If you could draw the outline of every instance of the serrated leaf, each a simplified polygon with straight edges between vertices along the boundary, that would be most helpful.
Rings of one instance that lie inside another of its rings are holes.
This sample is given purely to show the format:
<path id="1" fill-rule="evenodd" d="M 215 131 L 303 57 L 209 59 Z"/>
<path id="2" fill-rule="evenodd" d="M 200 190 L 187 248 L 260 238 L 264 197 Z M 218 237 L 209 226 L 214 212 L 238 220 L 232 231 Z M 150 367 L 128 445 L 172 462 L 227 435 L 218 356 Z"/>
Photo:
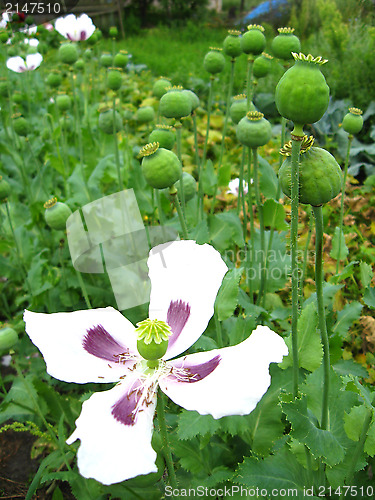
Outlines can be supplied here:
<path id="1" fill-rule="evenodd" d="M 361 311 L 363 307 L 359 302 L 353 300 L 353 302 L 346 304 L 342 310 L 338 312 L 337 317 L 337 321 L 333 327 L 333 332 L 339 334 L 341 338 L 345 338 L 352 323 L 360 317 Z"/>
<path id="2" fill-rule="evenodd" d="M 213 164 L 211 160 L 207 160 L 205 165 L 201 172 L 201 180 L 203 191 L 206 195 L 212 196 L 215 194 L 218 181 Z"/>
<path id="3" fill-rule="evenodd" d="M 368 287 L 365 291 L 363 298 L 364 303 L 369 307 L 371 308 L 375 308 L 375 287 Z"/>
<path id="4" fill-rule="evenodd" d="M 344 234 L 341 228 L 337 227 L 335 229 L 334 235 L 332 239 L 332 248 L 330 254 L 330 256 L 336 260 L 345 260 L 349 252 L 349 251 L 346 245 L 345 238 Z"/>
<path id="5" fill-rule="evenodd" d="M 372 421 L 370 425 L 364 447 L 365 454 L 366 453 L 372 457 L 375 455 L 375 416 L 373 411 Z"/>
<path id="6" fill-rule="evenodd" d="M 218 186 L 226 186 L 229 184 L 231 177 L 232 168 L 230 162 L 226 164 L 221 166 L 218 172 L 218 176 L 217 180 Z"/>
<path id="7" fill-rule="evenodd" d="M 323 355 L 323 351 L 317 326 L 318 324 L 318 318 L 315 304 L 310 302 L 302 311 L 298 324 L 298 348 L 299 366 L 312 372 L 320 366 Z M 292 342 L 291 335 L 285 339 L 285 341 L 289 349 L 289 355 L 284 358 L 280 366 L 286 368 L 293 365 L 292 350 Z"/>
<path id="8" fill-rule="evenodd" d="M 179 439 L 184 440 L 191 439 L 198 435 L 203 436 L 207 434 L 213 435 L 220 427 L 220 422 L 216 420 L 210 415 L 201 415 L 197 412 L 193 411 L 182 410 L 178 418 L 178 425 L 177 432 Z"/>
<path id="9" fill-rule="evenodd" d="M 329 281 L 333 283 L 337 283 L 346 279 L 354 274 L 355 267 L 358 263 L 358 261 L 353 261 L 348 264 L 348 265 L 344 267 L 340 274 L 334 275 L 331 277 Z"/>
<path id="10" fill-rule="evenodd" d="M 233 243 L 240 247 L 244 245 L 242 224 L 236 212 L 231 212 L 227 211 L 210 216 L 208 220 L 209 224 L 210 237 L 213 245 L 218 251 L 223 251 L 233 246 Z"/>
<path id="11" fill-rule="evenodd" d="M 275 200 L 270 198 L 265 201 L 263 205 L 263 210 L 264 226 L 272 228 L 281 231 L 287 230 L 289 227 L 285 220 L 286 216 L 284 206 Z"/>
<path id="12" fill-rule="evenodd" d="M 344 428 L 346 433 L 349 438 L 354 441 L 358 441 L 360 437 L 364 421 L 367 414 L 369 410 L 363 405 L 351 408 L 350 413 L 344 413 Z"/>
<path id="13" fill-rule="evenodd" d="M 307 398 L 304 394 L 300 399 L 296 399 L 291 402 L 283 403 L 282 408 L 292 426 L 292 432 L 293 437 L 307 446 L 315 457 L 321 457 L 324 462 L 331 466 L 338 464 L 344 459 L 345 454 L 345 450 L 340 441 L 339 437 L 335 436 L 330 430 L 323 430 L 317 427 L 316 419 L 313 419 L 307 408 Z"/>
<path id="14" fill-rule="evenodd" d="M 241 278 L 243 272 L 243 268 L 234 268 L 226 273 L 216 298 L 215 305 L 215 310 L 218 316 L 219 321 L 223 321 L 231 317 L 238 303 L 239 286 L 239 282 Z"/>
<path id="15" fill-rule="evenodd" d="M 366 288 L 369 286 L 372 280 L 373 275 L 372 266 L 367 263 L 361 260 L 360 265 L 360 279 L 363 287 Z"/>

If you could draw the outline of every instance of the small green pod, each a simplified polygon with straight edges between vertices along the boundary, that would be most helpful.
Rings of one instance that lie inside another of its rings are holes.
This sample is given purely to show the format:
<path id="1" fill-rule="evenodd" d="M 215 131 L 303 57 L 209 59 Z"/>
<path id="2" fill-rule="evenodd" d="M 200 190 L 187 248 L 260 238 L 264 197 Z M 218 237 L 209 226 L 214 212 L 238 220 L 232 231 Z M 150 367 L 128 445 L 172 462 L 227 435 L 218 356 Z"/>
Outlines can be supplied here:
<path id="1" fill-rule="evenodd" d="M 155 130 L 152 131 L 149 137 L 149 143 L 159 142 L 159 147 L 166 149 L 171 150 L 175 144 L 176 138 L 175 130 L 172 126 L 161 124 L 157 124 Z"/>
<path id="2" fill-rule="evenodd" d="M 230 116 L 232 120 L 235 124 L 238 124 L 241 119 L 245 116 L 248 111 L 247 108 L 247 99 L 245 94 L 239 94 L 241 95 L 234 96 L 229 110 Z"/>
<path id="3" fill-rule="evenodd" d="M 56 196 L 44 204 L 44 208 L 46 209 L 44 214 L 47 225 L 53 229 L 58 230 L 64 230 L 66 227 L 66 222 L 68 218 L 72 213 L 71 209 L 66 204 L 61 202 L 57 202 Z"/>
<path id="4" fill-rule="evenodd" d="M 147 183 L 152 187 L 158 189 L 168 188 L 174 185 L 180 178 L 182 174 L 182 168 L 181 163 L 177 156 L 171 151 L 163 148 L 159 148 L 159 143 L 151 143 L 153 144 L 148 144 L 142 148 L 139 154 L 142 158 L 142 170 Z"/>
<path id="5" fill-rule="evenodd" d="M 0 96 L 3 97 L 8 97 L 10 88 L 8 80 L 5 78 L 1 78 L 0 81 Z"/>
<path id="6" fill-rule="evenodd" d="M 199 106 L 200 102 L 199 98 L 193 91 L 185 89 L 184 89 L 181 91 L 188 95 L 189 98 L 191 102 L 191 110 L 192 112 L 196 110 Z"/>
<path id="7" fill-rule="evenodd" d="M 362 111 L 358 108 L 350 107 L 348 113 L 344 116 L 342 124 L 343 129 L 350 135 L 358 134 L 362 130 L 363 126 L 363 122 Z"/>
<path id="8" fill-rule="evenodd" d="M 168 79 L 161 77 L 159 79 L 154 82 L 152 90 L 153 95 L 155 95 L 159 100 L 164 95 L 171 86 L 171 82 Z"/>
<path id="9" fill-rule="evenodd" d="M 82 71 L 84 68 L 85 64 L 83 59 L 81 58 L 79 58 L 74 64 L 75 69 L 79 70 L 77 71 Z"/>
<path id="10" fill-rule="evenodd" d="M 222 52 L 221 48 L 210 47 L 210 51 L 206 54 L 204 58 L 203 65 L 206 71 L 213 75 L 222 72 L 225 66 L 225 58 Z"/>
<path id="11" fill-rule="evenodd" d="M 113 66 L 113 58 L 111 54 L 106 52 L 100 56 L 100 65 L 106 68 Z"/>
<path id="12" fill-rule="evenodd" d="M 46 81 L 49 86 L 53 88 L 56 88 L 60 85 L 62 81 L 62 76 L 60 72 L 56 70 L 52 70 L 48 75 Z"/>
<path id="13" fill-rule="evenodd" d="M 301 145 L 301 152 L 299 162 L 299 202 L 305 204 L 309 204 L 313 206 L 319 206 L 328 202 L 335 197 L 341 192 L 342 182 L 342 172 L 340 167 L 334 157 L 327 151 L 321 148 L 316 147 L 312 147 L 313 142 L 313 138 L 305 136 L 303 143 Z M 278 174 L 282 190 L 286 196 L 290 197 L 291 193 L 291 140 L 282 148 L 281 153 L 288 156 L 284 161 L 281 166 Z"/>
<path id="14" fill-rule="evenodd" d="M 263 113 L 256 111 L 249 111 L 244 118 L 241 119 L 236 128 L 236 136 L 240 143 L 253 149 L 263 146 L 270 140 L 272 133 L 272 128 L 270 122 L 264 118 Z"/>
<path id="15" fill-rule="evenodd" d="M 70 43 L 64 43 L 59 47 L 58 54 L 59 60 L 64 63 L 70 65 L 74 64 L 77 60 L 79 56 L 78 55 L 78 51 L 77 46 L 73 43 L 68 42 Z"/>
<path id="16" fill-rule="evenodd" d="M 236 58 L 242 54 L 241 39 L 241 32 L 237 30 L 228 30 L 228 36 L 224 39 L 223 46 L 223 52 L 232 58 Z"/>
<path id="17" fill-rule="evenodd" d="M 128 52 L 124 50 L 120 50 L 114 57 L 113 63 L 114 61 L 114 66 L 117 67 L 122 68 L 122 69 L 126 67 L 129 59 Z"/>
<path id="18" fill-rule="evenodd" d="M 250 25 L 247 27 L 248 31 L 243 34 L 241 38 L 241 43 L 242 51 L 247 54 L 258 55 L 262 53 L 266 45 L 266 39 L 264 35 L 264 28 L 259 25 Z"/>
<path id="19" fill-rule="evenodd" d="M 56 105 L 59 110 L 60 111 L 65 112 L 70 109 L 71 105 L 71 99 L 69 95 L 63 94 L 61 94 L 56 97 Z"/>
<path id="20" fill-rule="evenodd" d="M 102 111 L 99 116 L 98 123 L 100 130 L 106 134 L 110 135 L 119 132 L 122 128 L 122 122 L 121 115 L 116 110 L 114 114 L 112 109 L 107 109 L 109 110 Z"/>
<path id="21" fill-rule="evenodd" d="M 167 118 L 174 118 L 179 119 L 186 116 L 190 115 L 192 110 L 191 99 L 188 94 L 184 93 L 182 87 L 173 87 L 163 95 L 160 100 L 160 111 L 161 115 Z"/>
<path id="22" fill-rule="evenodd" d="M 14 347 L 18 340 L 18 336 L 15 330 L 10 327 L 4 326 L 6 327 L 1 328 L 0 331 L 0 353 L 6 351 Z"/>
<path id="23" fill-rule="evenodd" d="M 273 58 L 273 57 L 268 54 L 263 52 L 260 56 L 256 57 L 253 63 L 253 74 L 255 78 L 262 78 L 268 75 L 271 69 L 271 62 Z"/>
<path id="24" fill-rule="evenodd" d="M 117 38 L 118 36 L 118 30 L 116 26 L 111 26 L 109 29 L 109 36 L 113 38 Z"/>
<path id="25" fill-rule="evenodd" d="M 276 86 L 275 97 L 276 106 L 281 116 L 292 121 L 294 125 L 300 126 L 317 122 L 324 115 L 329 103 L 329 88 L 324 77 L 319 68 L 328 61 L 318 57 L 314 58 L 311 54 L 308 55 L 292 53 L 296 63 L 285 72 Z"/>
<path id="26" fill-rule="evenodd" d="M 26 137 L 28 134 L 29 130 L 29 126 L 28 122 L 24 117 L 17 115 L 13 120 L 13 125 L 15 133 L 19 136 Z"/>
<path id="27" fill-rule="evenodd" d="M 152 106 L 145 106 L 138 108 L 134 116 L 134 118 L 138 123 L 143 124 L 152 122 L 155 118 L 155 112 Z"/>
<path id="28" fill-rule="evenodd" d="M 184 198 L 185 202 L 187 202 L 194 198 L 197 192 L 197 183 L 195 179 L 192 175 L 187 172 L 183 172 L 183 182 Z M 177 191 L 180 198 L 181 200 L 181 191 L 180 180 L 178 180 L 175 185 Z"/>
<path id="29" fill-rule="evenodd" d="M 116 91 L 120 89 L 122 84 L 122 75 L 120 71 L 116 69 L 109 69 L 107 76 L 107 86 L 110 90 Z"/>
<path id="30" fill-rule="evenodd" d="M 299 38 L 294 34 L 294 28 L 284 27 L 286 28 L 278 28 L 279 35 L 276 36 L 272 41 L 271 45 L 271 49 L 272 53 L 276 58 L 284 60 L 292 60 L 293 58 L 292 52 L 299 53 L 301 49 L 301 44 Z"/>

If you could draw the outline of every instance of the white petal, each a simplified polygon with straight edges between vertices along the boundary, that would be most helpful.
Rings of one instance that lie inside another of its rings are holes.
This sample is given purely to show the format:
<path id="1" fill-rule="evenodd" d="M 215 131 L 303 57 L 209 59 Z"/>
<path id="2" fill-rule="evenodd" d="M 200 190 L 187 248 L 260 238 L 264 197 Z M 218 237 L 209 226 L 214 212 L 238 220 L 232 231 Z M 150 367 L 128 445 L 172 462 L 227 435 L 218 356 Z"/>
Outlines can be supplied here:
<path id="1" fill-rule="evenodd" d="M 214 311 L 214 302 L 227 268 L 219 253 L 210 245 L 198 245 L 193 241 L 186 240 L 171 242 L 155 247 L 151 250 L 148 262 L 149 274 L 151 281 L 151 289 L 149 318 L 167 321 L 167 314 L 172 302 L 182 301 L 190 311 L 186 323 L 177 339 L 170 343 L 165 359 L 169 359 L 185 351 L 197 340 L 204 331 Z"/>
<path id="2" fill-rule="evenodd" d="M 134 333 L 134 326 L 119 312 L 112 308 L 106 308 L 78 311 L 67 313 L 57 313 L 47 314 L 25 311 L 24 318 L 26 325 L 26 331 L 34 344 L 39 348 L 45 360 L 48 373 L 55 378 L 68 382 L 84 383 L 93 382 L 113 382 L 118 381 L 120 376 L 127 372 L 125 365 L 120 363 L 115 363 L 92 354 L 84 349 L 83 342 L 88 329 L 101 325 L 115 341 L 128 348 L 130 352 L 138 356 L 136 348 L 136 337 Z"/>
<path id="3" fill-rule="evenodd" d="M 119 384 L 109 391 L 96 393 L 83 403 L 81 415 L 76 421 L 76 429 L 67 441 L 70 445 L 77 439 L 81 439 L 81 444 L 77 454 L 79 471 L 81 475 L 87 478 L 93 478 L 102 483 L 107 485 L 123 481 L 141 474 L 146 474 L 158 471 L 155 464 L 156 454 L 151 445 L 153 425 L 153 419 L 156 396 L 153 403 L 146 407 L 144 411 L 140 412 L 134 425 L 125 425 L 116 420 L 111 413 L 112 407 L 126 392 L 129 388 L 129 383 Z"/>
<path id="4" fill-rule="evenodd" d="M 28 70 L 34 70 L 38 67 L 39 67 L 43 59 L 42 55 L 40 53 L 36 53 L 34 54 L 30 54 L 26 56 L 26 66 Z"/>
<path id="5" fill-rule="evenodd" d="M 203 415 L 211 414 L 215 419 L 230 415 L 243 415 L 248 414 L 253 410 L 270 385 L 269 362 L 281 362 L 283 357 L 289 353 L 283 338 L 265 326 L 258 326 L 248 339 L 235 346 L 190 355 L 186 356 L 186 364 L 197 364 L 205 362 L 220 354 L 221 360 L 216 368 L 205 378 L 197 382 L 179 382 L 167 376 L 159 380 L 160 388 L 177 404 L 188 410 L 194 410 Z M 168 365 L 178 364 L 179 360 L 169 361 Z"/>
<path id="6" fill-rule="evenodd" d="M 74 29 L 76 21 L 76 18 L 74 14 L 69 14 L 69 15 L 56 19 L 55 24 L 55 30 L 59 32 L 63 37 L 67 38 L 68 32 L 73 29 Z"/>
<path id="7" fill-rule="evenodd" d="M 80 36 L 79 40 L 82 40 L 81 34 L 83 31 L 85 34 L 85 38 L 84 36 L 83 40 L 87 40 L 94 32 L 96 28 L 91 19 L 87 14 L 83 14 L 77 18 L 77 22 L 78 30 L 80 34 Z"/>
<path id="8" fill-rule="evenodd" d="M 23 58 L 19 56 L 15 56 L 8 59 L 6 63 L 7 68 L 15 72 L 20 73 L 26 71 L 26 64 Z"/>

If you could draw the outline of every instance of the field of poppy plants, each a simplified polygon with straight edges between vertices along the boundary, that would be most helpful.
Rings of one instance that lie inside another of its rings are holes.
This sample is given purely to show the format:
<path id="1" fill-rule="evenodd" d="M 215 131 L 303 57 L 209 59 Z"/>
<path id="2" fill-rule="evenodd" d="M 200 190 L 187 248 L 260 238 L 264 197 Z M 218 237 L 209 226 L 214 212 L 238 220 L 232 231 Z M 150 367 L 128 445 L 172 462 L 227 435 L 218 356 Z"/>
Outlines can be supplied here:
<path id="1" fill-rule="evenodd" d="M 175 75 L 156 75 L 130 53 L 115 26 L 103 35 L 88 16 L 69 14 L 37 27 L 29 17 L 4 12 L 0 25 L 0 414 L 0 498 L 51 499 L 156 499 L 184 496 L 215 498 L 374 498 L 375 492 L 375 296 L 374 267 L 375 105 L 332 98 L 324 68 L 336 62 L 305 49 L 292 27 L 282 27 L 269 39 L 263 25 L 251 24 L 243 29 L 229 29 L 219 46 L 207 47 L 201 55 L 201 74 L 179 83 Z"/>

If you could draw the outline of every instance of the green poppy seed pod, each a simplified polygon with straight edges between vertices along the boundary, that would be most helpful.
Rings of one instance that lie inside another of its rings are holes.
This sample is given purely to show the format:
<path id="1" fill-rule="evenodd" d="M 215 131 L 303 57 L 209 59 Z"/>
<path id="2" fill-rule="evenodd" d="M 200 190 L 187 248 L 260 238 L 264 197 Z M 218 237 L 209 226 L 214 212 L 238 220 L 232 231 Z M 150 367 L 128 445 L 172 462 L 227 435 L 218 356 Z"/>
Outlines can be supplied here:
<path id="1" fill-rule="evenodd" d="M 74 66 L 78 71 L 82 71 L 84 68 L 84 66 L 85 64 L 83 59 L 79 58 L 74 64 Z"/>
<path id="2" fill-rule="evenodd" d="M 199 98 L 193 91 L 184 89 L 182 92 L 187 94 L 191 102 L 191 110 L 192 112 L 196 110 L 199 106 L 200 102 Z"/>
<path id="3" fill-rule="evenodd" d="M 143 124 L 152 122 L 155 118 L 155 112 L 152 106 L 145 106 L 138 108 L 134 116 L 134 118 L 138 123 Z"/>
<path id="4" fill-rule="evenodd" d="M 24 98 L 22 94 L 18 91 L 14 91 L 12 94 L 13 102 L 17 104 L 22 104 L 24 102 Z"/>
<path id="5" fill-rule="evenodd" d="M 120 89 L 122 84 L 122 75 L 120 71 L 116 69 L 111 69 L 108 71 L 107 78 L 107 87 L 112 90 L 116 91 Z"/>
<path id="6" fill-rule="evenodd" d="M 153 95 L 155 95 L 159 100 L 164 95 L 171 86 L 171 82 L 168 79 L 161 77 L 159 79 L 154 82 L 152 90 Z"/>
<path id="7" fill-rule="evenodd" d="M 284 60 L 292 60 L 293 58 L 292 52 L 299 53 L 301 49 L 301 44 L 299 38 L 294 34 L 294 28 L 284 27 L 286 28 L 278 28 L 279 35 L 276 36 L 272 41 L 271 46 L 271 50 L 274 56 L 275 57 Z"/>
<path id="8" fill-rule="evenodd" d="M 117 38 L 118 36 L 118 30 L 116 26 L 111 26 L 109 29 L 109 36 L 113 38 Z"/>
<path id="9" fill-rule="evenodd" d="M 4 30 L 0 32 L 0 41 L 5 44 L 6 44 L 9 38 L 9 36 L 8 32 Z"/>
<path id="10" fill-rule="evenodd" d="M 171 329 L 169 325 L 163 321 L 157 320 L 156 319 L 152 320 L 149 318 L 138 323 L 135 332 L 137 336 L 137 349 L 140 355 L 145 359 L 152 361 L 158 360 L 163 357 L 167 350 L 168 344 L 168 338 L 171 333 Z"/>
<path id="11" fill-rule="evenodd" d="M 14 347 L 18 340 L 18 336 L 15 330 L 7 326 L 0 329 L 0 352 L 7 351 L 12 348 Z"/>
<path id="12" fill-rule="evenodd" d="M 316 147 L 312 147 L 314 141 L 313 137 L 304 136 L 301 146 L 301 152 L 299 160 L 299 202 L 315 206 L 319 206 L 328 202 L 335 197 L 341 192 L 342 182 L 342 172 L 340 167 L 334 157 L 326 150 Z M 287 156 L 280 168 L 278 174 L 281 187 L 285 195 L 290 197 L 291 193 L 291 140 L 281 150 L 281 154 Z"/>
<path id="13" fill-rule="evenodd" d="M 128 60 L 129 59 L 128 52 L 124 50 L 120 50 L 114 57 L 114 61 L 113 59 L 114 65 L 115 67 L 124 68 L 127 66 Z"/>
<path id="14" fill-rule="evenodd" d="M 267 76 L 270 71 L 271 67 L 271 62 L 273 58 L 273 57 L 268 54 L 263 52 L 261 55 L 256 58 L 255 59 L 253 63 L 253 74 L 255 78 L 262 78 L 266 76 Z"/>
<path id="15" fill-rule="evenodd" d="M 6 79 L 1 79 L 0 82 L 0 96 L 3 97 L 8 97 L 9 93 L 9 89 L 10 89 L 8 80 Z"/>
<path id="16" fill-rule="evenodd" d="M 88 48 L 84 51 L 83 56 L 86 61 L 87 59 L 87 61 L 92 59 L 93 55 L 92 49 Z"/>
<path id="17" fill-rule="evenodd" d="M 101 57 L 100 58 L 100 63 L 102 67 L 108 68 L 113 65 L 113 58 L 111 54 L 109 53 L 102 53 Z"/>
<path id="18" fill-rule="evenodd" d="M 223 52 L 232 58 L 235 58 L 242 54 L 241 39 L 241 32 L 236 30 L 229 30 L 228 35 L 225 39 L 223 43 Z"/>
<path id="19" fill-rule="evenodd" d="M 281 116 L 292 121 L 297 127 L 316 122 L 324 115 L 329 103 L 329 88 L 324 77 L 319 68 L 328 61 L 318 57 L 314 58 L 311 54 L 308 55 L 292 53 L 296 63 L 286 71 L 276 86 L 275 97 L 276 106 Z"/>
<path id="20" fill-rule="evenodd" d="M 229 113 L 232 120 L 237 125 L 241 119 L 245 116 L 248 111 L 257 111 L 254 105 L 251 101 L 248 110 L 247 103 L 247 98 L 245 94 L 241 94 L 233 97 L 233 101 L 230 107 Z"/>
<path id="21" fill-rule="evenodd" d="M 160 98 L 160 111 L 161 115 L 167 118 L 172 118 L 179 119 L 186 116 L 190 115 L 192 110 L 191 103 L 191 99 L 187 93 L 183 92 L 183 87 L 172 87 Z"/>
<path id="22" fill-rule="evenodd" d="M 194 198 L 197 192 L 197 183 L 195 179 L 192 175 L 187 172 L 183 172 L 183 184 L 184 196 L 185 202 L 187 202 Z M 181 197 L 181 193 L 180 180 L 176 182 L 175 186 L 177 190 L 179 197 Z"/>
<path id="23" fill-rule="evenodd" d="M 8 50 L 7 53 L 9 57 L 13 57 L 18 55 L 17 49 L 16 48 L 11 46 Z"/>
<path id="24" fill-rule="evenodd" d="M 352 107 L 349 109 L 349 113 L 344 116 L 342 124 L 343 129 L 349 134 L 352 135 L 359 133 L 362 130 L 363 124 L 362 110 Z"/>
<path id="25" fill-rule="evenodd" d="M 159 142 L 159 147 L 165 149 L 172 150 L 176 140 L 175 130 L 172 126 L 161 124 L 157 124 L 155 130 L 152 131 L 149 137 L 149 143 Z"/>
<path id="26" fill-rule="evenodd" d="M 49 86 L 53 88 L 57 88 L 61 83 L 62 82 L 62 78 L 61 73 L 56 70 L 52 70 L 48 75 L 46 81 Z"/>
<path id="27" fill-rule="evenodd" d="M 56 97 L 56 105 L 60 112 L 65 112 L 70 109 L 71 105 L 71 100 L 70 96 L 65 94 L 61 94 Z"/>
<path id="28" fill-rule="evenodd" d="M 28 135 L 29 127 L 27 120 L 23 117 L 19 115 L 15 115 L 17 116 L 13 119 L 13 124 L 14 130 L 18 136 L 22 136 L 25 137 Z"/>
<path id="29" fill-rule="evenodd" d="M 266 45 L 266 39 L 263 33 L 265 29 L 259 25 L 250 25 L 247 27 L 248 31 L 243 34 L 241 38 L 241 43 L 242 51 L 247 54 L 258 55 L 262 53 Z"/>
<path id="30" fill-rule="evenodd" d="M 57 202 L 56 196 L 44 204 L 44 208 L 46 209 L 44 214 L 47 225 L 53 229 L 58 230 L 64 230 L 66 227 L 66 222 L 68 218 L 72 213 L 71 209 L 66 204 L 61 202 Z"/>
<path id="31" fill-rule="evenodd" d="M 6 199 L 9 195 L 11 190 L 11 188 L 9 184 L 5 179 L 0 176 L 0 201 L 2 201 Z"/>
<path id="32" fill-rule="evenodd" d="M 73 43 L 68 42 L 70 43 L 64 43 L 59 47 L 58 54 L 59 60 L 64 63 L 70 65 L 74 64 L 77 61 L 78 57 L 78 51 L 77 46 Z"/>
<path id="33" fill-rule="evenodd" d="M 225 58 L 222 52 L 222 48 L 210 47 L 210 51 L 206 54 L 204 58 L 203 65 L 206 71 L 213 75 L 222 72 L 225 66 Z"/>
<path id="34" fill-rule="evenodd" d="M 182 168 L 181 163 L 176 155 L 171 151 L 163 148 L 159 148 L 159 143 L 151 143 L 153 144 L 148 144 L 142 148 L 139 154 L 142 158 L 142 170 L 147 183 L 152 187 L 158 189 L 168 188 L 174 185 L 180 178 L 182 174 Z"/>
<path id="35" fill-rule="evenodd" d="M 242 144 L 253 149 L 265 145 L 270 139 L 272 134 L 272 130 L 270 122 L 264 118 L 264 114 L 257 111 L 249 111 L 244 118 L 241 119 L 236 128 L 236 135 L 239 141 Z"/>
<path id="36" fill-rule="evenodd" d="M 114 114 L 112 109 L 102 111 L 99 115 L 98 124 L 101 131 L 109 135 L 119 132 L 122 128 L 122 122 L 121 115 L 116 110 Z"/>
<path id="37" fill-rule="evenodd" d="M 157 360 L 162 358 L 165 354 L 167 350 L 168 346 L 168 340 L 163 340 L 159 343 L 152 341 L 147 345 L 143 339 L 141 340 L 137 340 L 137 349 L 139 353 L 144 359 L 149 360 Z"/>

